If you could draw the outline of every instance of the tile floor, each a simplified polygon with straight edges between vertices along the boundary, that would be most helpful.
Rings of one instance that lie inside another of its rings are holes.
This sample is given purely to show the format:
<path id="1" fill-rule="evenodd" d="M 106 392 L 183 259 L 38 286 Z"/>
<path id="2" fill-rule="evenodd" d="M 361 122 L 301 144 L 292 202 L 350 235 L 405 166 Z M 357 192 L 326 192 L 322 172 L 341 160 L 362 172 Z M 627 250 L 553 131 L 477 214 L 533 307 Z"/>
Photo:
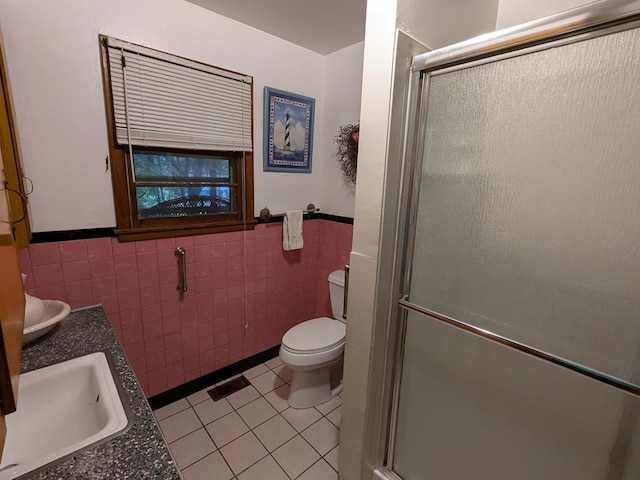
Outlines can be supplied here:
<path id="1" fill-rule="evenodd" d="M 154 412 L 179 468 L 185 480 L 292 480 L 337 480 L 339 431 L 341 418 L 341 400 L 339 396 L 317 407 L 306 409 L 293 409 L 288 407 L 287 400 L 292 373 L 277 357 L 244 372 L 251 385 L 215 403 L 209 396 L 206 389 L 159 409 Z"/>

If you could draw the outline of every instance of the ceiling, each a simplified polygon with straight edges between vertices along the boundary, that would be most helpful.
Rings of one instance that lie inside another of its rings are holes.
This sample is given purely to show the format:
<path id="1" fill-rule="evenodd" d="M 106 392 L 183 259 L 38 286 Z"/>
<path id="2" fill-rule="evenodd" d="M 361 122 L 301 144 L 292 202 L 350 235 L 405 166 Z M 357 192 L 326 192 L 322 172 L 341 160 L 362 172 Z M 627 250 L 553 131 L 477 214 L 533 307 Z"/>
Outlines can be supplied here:
<path id="1" fill-rule="evenodd" d="M 366 0 L 187 0 L 200 6 L 316 52 L 325 55 L 364 40 Z"/>

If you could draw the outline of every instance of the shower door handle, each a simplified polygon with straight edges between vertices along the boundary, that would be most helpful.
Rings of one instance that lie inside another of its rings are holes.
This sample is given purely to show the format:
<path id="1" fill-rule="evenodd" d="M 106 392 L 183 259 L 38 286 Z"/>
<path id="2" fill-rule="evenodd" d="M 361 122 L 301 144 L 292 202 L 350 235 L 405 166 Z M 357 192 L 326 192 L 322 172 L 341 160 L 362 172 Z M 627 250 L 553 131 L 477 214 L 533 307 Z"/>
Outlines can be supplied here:
<path id="1" fill-rule="evenodd" d="M 344 292 L 343 307 L 343 312 L 342 317 L 345 321 L 347 318 L 348 294 L 349 284 L 349 279 L 350 265 L 348 264 L 344 266 L 345 278 Z"/>
<path id="2" fill-rule="evenodd" d="M 179 293 L 183 293 L 187 291 L 186 258 L 186 251 L 184 247 L 178 247 L 175 251 L 175 255 L 178 259 L 179 273 L 179 280 L 176 288 Z"/>

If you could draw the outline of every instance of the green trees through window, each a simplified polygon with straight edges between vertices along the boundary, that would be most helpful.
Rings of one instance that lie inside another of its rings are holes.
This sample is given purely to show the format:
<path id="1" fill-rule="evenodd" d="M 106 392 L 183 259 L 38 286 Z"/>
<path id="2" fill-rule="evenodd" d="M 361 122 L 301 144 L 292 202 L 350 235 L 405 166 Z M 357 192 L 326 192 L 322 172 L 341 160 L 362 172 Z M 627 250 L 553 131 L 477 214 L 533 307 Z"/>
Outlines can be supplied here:
<path id="1" fill-rule="evenodd" d="M 236 159 L 232 157 L 217 157 L 205 155 L 195 155 L 173 154 L 165 152 L 134 152 L 135 186 L 139 218 L 152 218 L 197 215 L 211 215 L 236 212 Z"/>

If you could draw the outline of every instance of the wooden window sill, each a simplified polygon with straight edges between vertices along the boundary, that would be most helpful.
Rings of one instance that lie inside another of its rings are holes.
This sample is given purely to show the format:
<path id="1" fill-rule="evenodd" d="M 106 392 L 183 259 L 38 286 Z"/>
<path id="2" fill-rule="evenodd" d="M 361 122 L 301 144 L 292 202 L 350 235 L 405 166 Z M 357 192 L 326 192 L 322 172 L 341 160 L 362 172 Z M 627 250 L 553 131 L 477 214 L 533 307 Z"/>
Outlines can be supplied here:
<path id="1" fill-rule="evenodd" d="M 253 218 L 243 222 L 232 222 L 213 225 L 187 225 L 179 228 L 173 227 L 147 227 L 131 229 L 115 229 L 114 232 L 117 235 L 120 242 L 124 242 L 168 238 L 205 234 L 230 232 L 246 230 L 253 230 L 258 222 Z"/>

